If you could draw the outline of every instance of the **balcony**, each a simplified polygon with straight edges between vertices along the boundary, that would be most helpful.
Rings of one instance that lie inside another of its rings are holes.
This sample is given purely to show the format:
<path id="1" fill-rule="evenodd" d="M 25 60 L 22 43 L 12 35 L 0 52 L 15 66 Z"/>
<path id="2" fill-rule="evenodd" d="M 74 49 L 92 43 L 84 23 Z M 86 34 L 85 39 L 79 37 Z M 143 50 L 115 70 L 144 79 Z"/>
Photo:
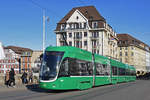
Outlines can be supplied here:
<path id="1" fill-rule="evenodd" d="M 91 36 L 90 39 L 93 40 L 98 40 L 100 38 L 97 36 Z"/>
<path id="2" fill-rule="evenodd" d="M 80 36 L 76 36 L 78 37 L 74 37 L 74 41 L 75 39 L 77 41 L 82 39 L 82 37 Z"/>
<path id="3" fill-rule="evenodd" d="M 109 40 L 108 43 L 109 44 L 111 45 L 115 42 L 113 40 Z"/>
<path id="4" fill-rule="evenodd" d="M 99 47 L 95 45 L 94 46 L 93 44 L 92 49 L 97 49 Z"/>
<path id="5" fill-rule="evenodd" d="M 88 28 L 79 28 L 81 27 L 77 28 L 79 27 L 75 28 L 73 28 L 69 27 L 65 29 L 66 31 L 69 30 L 84 30 Z"/>

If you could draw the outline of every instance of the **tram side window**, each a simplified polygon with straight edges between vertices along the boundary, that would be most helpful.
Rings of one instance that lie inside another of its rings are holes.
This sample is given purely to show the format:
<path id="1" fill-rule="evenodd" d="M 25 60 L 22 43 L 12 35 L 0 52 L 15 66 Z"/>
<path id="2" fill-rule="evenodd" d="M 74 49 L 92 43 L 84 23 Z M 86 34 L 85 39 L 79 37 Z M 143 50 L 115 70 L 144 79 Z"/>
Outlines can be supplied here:
<path id="1" fill-rule="evenodd" d="M 61 76 L 66 77 L 71 75 L 74 76 L 90 76 L 88 75 L 92 76 L 93 74 L 93 67 L 92 62 L 85 61 L 72 58 L 65 58 L 61 64 L 59 72 L 59 77 L 63 77 Z"/>
<path id="2" fill-rule="evenodd" d="M 134 71 L 134 76 L 136 76 L 136 71 Z"/>
<path id="3" fill-rule="evenodd" d="M 129 70 L 129 76 L 132 76 L 133 75 L 133 71 L 131 70 Z"/>
<path id="4" fill-rule="evenodd" d="M 86 62 L 87 67 L 89 75 L 92 76 L 93 74 L 93 66 L 92 62 Z"/>
<path id="5" fill-rule="evenodd" d="M 80 76 L 88 76 L 91 75 L 89 76 L 93 75 L 93 67 L 91 62 L 89 62 L 81 60 L 76 60 L 76 64 L 77 62 L 79 69 L 78 67 L 78 72 Z"/>
<path id="6" fill-rule="evenodd" d="M 80 75 L 79 70 L 79 66 L 77 62 L 76 64 L 76 59 L 70 58 L 69 59 L 69 65 L 68 63 L 69 69 L 69 74 L 73 76 L 77 76 Z"/>
<path id="7" fill-rule="evenodd" d="M 134 75 L 132 76 L 136 76 L 136 71 L 134 71 Z"/>
<path id="8" fill-rule="evenodd" d="M 105 64 L 103 64 L 104 74 L 105 75 L 110 75 L 110 66 L 109 66 Z"/>
<path id="9" fill-rule="evenodd" d="M 112 73 L 113 75 L 117 75 L 117 67 L 113 66 L 112 67 Z"/>
<path id="10" fill-rule="evenodd" d="M 59 76 L 68 76 L 69 75 L 68 70 L 68 58 L 64 59 L 64 60 L 61 65 L 60 68 L 59 72 Z"/>
<path id="11" fill-rule="evenodd" d="M 121 76 L 125 75 L 125 69 L 123 68 L 119 68 L 119 75 Z"/>
<path id="12" fill-rule="evenodd" d="M 96 75 L 109 75 L 110 74 L 110 70 L 108 65 L 97 63 L 96 64 Z"/>
<path id="13" fill-rule="evenodd" d="M 85 60 L 80 60 L 72 58 L 69 58 L 69 71 L 70 75 L 75 76 L 88 76 L 93 74 L 92 63 L 91 62 L 83 61 Z"/>
<path id="14" fill-rule="evenodd" d="M 132 70 L 130 70 L 130 76 L 132 76 Z"/>
<path id="15" fill-rule="evenodd" d="M 132 74 L 132 70 L 129 70 L 129 76 L 133 75 Z"/>
<path id="16" fill-rule="evenodd" d="M 94 64 L 96 65 L 96 75 L 104 75 L 103 66 L 102 64 L 98 63 Z"/>
<path id="17" fill-rule="evenodd" d="M 84 62 L 86 61 L 82 61 L 78 60 L 77 61 L 79 68 L 78 70 L 80 75 L 85 76 L 89 75 L 86 63 Z"/>
<path id="18" fill-rule="evenodd" d="M 131 72 L 132 73 L 130 69 L 129 68 L 127 74 L 128 72 L 128 76 L 131 76 Z"/>
<path id="19" fill-rule="evenodd" d="M 134 70 L 131 70 L 130 74 L 131 73 L 130 75 L 132 76 L 135 76 L 136 74 Z"/>
<path id="20" fill-rule="evenodd" d="M 128 69 L 126 69 L 126 75 L 129 76 L 130 76 L 130 70 Z"/>

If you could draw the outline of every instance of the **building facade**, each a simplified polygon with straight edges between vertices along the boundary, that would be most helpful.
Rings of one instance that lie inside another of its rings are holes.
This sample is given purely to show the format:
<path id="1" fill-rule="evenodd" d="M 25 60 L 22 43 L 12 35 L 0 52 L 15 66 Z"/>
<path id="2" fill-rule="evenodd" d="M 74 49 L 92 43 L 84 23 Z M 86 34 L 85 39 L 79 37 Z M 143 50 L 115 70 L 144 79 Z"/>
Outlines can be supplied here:
<path id="1" fill-rule="evenodd" d="M 30 49 L 24 49 L 24 50 L 21 55 L 21 72 L 25 71 L 29 71 L 32 70 L 31 65 L 31 64 L 32 50 Z"/>
<path id="2" fill-rule="evenodd" d="M 117 34 L 118 40 L 119 38 L 118 45 L 118 52 L 120 61 L 122 61 L 124 63 L 135 66 L 137 74 L 137 76 L 147 74 L 145 73 L 149 72 L 150 64 L 149 54 L 150 54 L 149 46 L 137 39 L 128 34 Z"/>
<path id="3" fill-rule="evenodd" d="M 19 73 L 19 59 L 18 61 L 19 54 L 17 54 L 12 50 L 6 47 L 4 49 L 5 58 L 1 59 L 0 62 L 0 73 L 4 73 L 5 74 L 7 70 L 11 70 L 9 69 L 14 68 L 15 73 Z"/>
<path id="4" fill-rule="evenodd" d="M 31 59 L 31 66 L 34 72 L 39 72 L 41 64 L 41 57 L 43 52 L 41 51 L 33 51 Z"/>
<path id="5" fill-rule="evenodd" d="M 150 47 L 146 47 L 146 68 L 147 72 L 150 72 Z"/>
<path id="6" fill-rule="evenodd" d="M 19 73 L 20 73 L 26 70 L 26 71 L 31 70 L 31 62 L 32 50 L 28 48 L 19 47 L 15 46 L 8 46 L 4 48 L 7 49 L 8 49 L 14 52 L 13 54 L 12 54 L 15 59 L 19 62 Z"/>
<path id="7" fill-rule="evenodd" d="M 69 12 L 65 17 L 61 19 L 57 25 L 55 32 L 56 34 L 56 40 L 57 46 L 63 46 L 67 45 L 77 47 L 91 52 L 99 54 L 105 56 L 109 56 L 113 58 L 117 58 L 117 42 L 118 40 L 116 34 L 112 28 L 106 21 L 99 13 L 94 6 L 83 6 L 85 7 L 80 7 L 74 8 L 70 11 Z"/>

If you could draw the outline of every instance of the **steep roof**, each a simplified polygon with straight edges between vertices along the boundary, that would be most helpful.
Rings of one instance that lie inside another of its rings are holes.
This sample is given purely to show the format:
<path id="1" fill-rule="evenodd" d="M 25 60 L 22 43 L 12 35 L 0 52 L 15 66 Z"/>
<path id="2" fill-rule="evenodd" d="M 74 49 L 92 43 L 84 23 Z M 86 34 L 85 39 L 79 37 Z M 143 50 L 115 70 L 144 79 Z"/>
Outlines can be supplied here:
<path id="1" fill-rule="evenodd" d="M 30 52 L 34 51 L 28 48 L 19 47 L 15 46 L 8 46 L 4 48 L 7 49 L 12 49 L 15 53 L 20 54 L 22 54 L 23 52 L 30 51 Z"/>
<path id="2" fill-rule="evenodd" d="M 128 45 L 133 44 L 133 41 L 139 44 L 145 44 L 143 45 L 150 47 L 148 45 L 141 41 L 135 38 L 128 34 L 117 34 L 117 39 L 118 37 L 119 41 L 128 41 Z"/>
<path id="3" fill-rule="evenodd" d="M 67 15 L 58 22 L 60 23 L 65 23 L 76 10 L 78 10 L 89 20 L 98 20 L 105 21 L 104 17 L 102 17 L 94 6 L 84 6 L 82 7 L 77 7 L 73 8 L 70 12 L 69 10 L 69 14 L 68 12 Z"/>
<path id="4" fill-rule="evenodd" d="M 128 40 L 132 40 L 136 38 L 134 38 L 128 34 L 117 34 L 118 39 L 123 41 Z"/>

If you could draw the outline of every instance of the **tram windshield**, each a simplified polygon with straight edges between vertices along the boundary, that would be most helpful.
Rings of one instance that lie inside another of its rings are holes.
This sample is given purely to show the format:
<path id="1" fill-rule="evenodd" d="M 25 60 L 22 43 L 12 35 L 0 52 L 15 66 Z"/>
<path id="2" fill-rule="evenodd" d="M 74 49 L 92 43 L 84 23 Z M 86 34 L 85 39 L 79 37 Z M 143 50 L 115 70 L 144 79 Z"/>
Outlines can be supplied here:
<path id="1" fill-rule="evenodd" d="M 57 74 L 57 70 L 58 66 L 59 65 L 64 53 L 64 52 L 49 51 L 47 51 L 46 53 L 45 51 L 43 62 L 42 60 L 42 64 L 40 72 L 40 79 L 43 80 L 51 80 L 55 78 Z"/>

